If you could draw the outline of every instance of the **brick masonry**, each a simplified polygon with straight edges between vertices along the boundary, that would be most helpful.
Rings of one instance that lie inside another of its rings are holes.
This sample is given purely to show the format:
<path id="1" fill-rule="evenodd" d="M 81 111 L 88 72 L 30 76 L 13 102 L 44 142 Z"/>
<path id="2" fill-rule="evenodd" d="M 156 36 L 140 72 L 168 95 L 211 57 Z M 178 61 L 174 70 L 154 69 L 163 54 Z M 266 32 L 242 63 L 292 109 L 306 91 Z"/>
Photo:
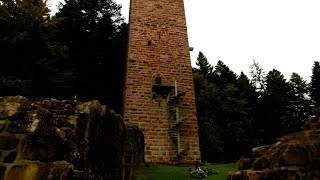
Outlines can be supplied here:
<path id="1" fill-rule="evenodd" d="M 174 125 L 167 108 L 167 96 L 158 94 L 152 91 L 152 87 L 155 77 L 160 76 L 163 85 L 173 85 L 176 79 L 178 89 L 186 93 L 179 99 L 179 114 L 187 118 L 179 131 L 181 142 L 188 144 L 189 148 L 186 155 L 185 154 L 179 162 L 186 163 L 194 163 L 200 161 L 200 154 L 197 123 L 193 81 L 188 42 L 186 21 L 183 0 L 131 0 L 130 7 L 129 34 L 129 39 L 124 102 L 124 118 L 126 123 L 138 125 L 143 132 L 145 137 L 145 158 L 146 162 L 171 162 L 178 155 L 177 147 L 173 142 L 169 134 L 169 129 Z"/>

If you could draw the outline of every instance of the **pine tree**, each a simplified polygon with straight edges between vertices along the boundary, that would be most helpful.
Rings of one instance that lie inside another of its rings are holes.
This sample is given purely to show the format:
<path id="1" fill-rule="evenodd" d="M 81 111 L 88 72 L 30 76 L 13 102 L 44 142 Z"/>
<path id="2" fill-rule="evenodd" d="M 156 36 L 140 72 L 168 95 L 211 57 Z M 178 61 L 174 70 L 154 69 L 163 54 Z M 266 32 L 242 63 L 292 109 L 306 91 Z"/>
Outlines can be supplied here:
<path id="1" fill-rule="evenodd" d="M 311 84 L 310 82 L 311 88 L 311 98 L 315 107 L 316 107 L 320 106 L 320 65 L 318 61 L 315 61 L 313 65 L 312 69 Z"/>
<path id="2" fill-rule="evenodd" d="M 268 74 L 266 80 L 266 88 L 265 92 L 262 97 L 261 103 L 262 107 L 260 117 L 262 121 L 262 126 L 265 130 L 264 137 L 267 143 L 269 143 L 278 137 L 284 134 L 284 128 L 287 116 L 288 109 L 290 101 L 290 95 L 289 97 L 290 88 L 289 84 L 286 80 L 281 72 L 273 68 Z"/>
<path id="3" fill-rule="evenodd" d="M 221 60 L 219 60 L 216 65 L 214 70 L 211 76 L 208 78 L 210 82 L 215 84 L 215 85 L 221 89 L 225 88 L 228 84 L 236 84 L 237 80 L 237 75 L 231 70 L 230 70 L 228 66 L 224 64 Z"/>
<path id="4" fill-rule="evenodd" d="M 284 133 L 291 133 L 296 132 L 301 130 L 304 124 L 306 119 L 307 119 L 311 112 L 311 103 L 309 91 L 309 87 L 305 80 L 299 75 L 296 73 L 292 73 L 289 83 L 290 87 L 289 98 L 289 105 L 287 113 L 287 117 L 283 120 L 286 120 L 283 122 L 284 126 Z"/>
<path id="5" fill-rule="evenodd" d="M 0 51 L 1 57 L 0 76 L 2 80 L 0 83 L 6 84 L 6 82 L 11 81 L 12 87 L 8 86 L 3 86 L 1 87 L 12 89 L 8 91 L 4 90 L 2 95 L 15 95 L 19 94 L 27 96 L 31 96 L 31 85 L 34 79 L 34 72 L 35 64 L 46 57 L 49 52 L 48 50 L 47 37 L 45 32 L 49 29 L 49 23 L 50 19 L 46 1 L 24 0 L 15 1 L 13 0 L 5 0 L 0 2 Z"/>
<path id="6" fill-rule="evenodd" d="M 205 55 L 200 51 L 197 58 L 196 65 L 199 66 L 199 67 L 198 71 L 205 77 L 206 77 L 210 74 L 212 73 L 213 69 L 213 68 L 209 63 Z"/>
<path id="7" fill-rule="evenodd" d="M 253 119 L 252 111 L 254 107 L 255 89 L 252 85 L 247 77 L 242 73 L 239 77 L 226 65 L 222 61 L 218 61 L 214 71 L 205 78 L 203 74 L 196 68 L 194 72 L 194 78 L 196 99 L 199 128 L 200 145 L 203 159 L 209 161 L 233 161 L 245 154 L 248 154 L 257 141 L 254 136 L 252 123 Z M 237 152 L 233 151 L 237 148 Z"/>
<path id="8" fill-rule="evenodd" d="M 127 26 L 123 23 L 123 19 L 120 12 L 121 6 L 110 0 L 68 0 L 61 7 L 55 18 L 59 20 L 59 26 L 61 30 L 60 38 L 69 48 L 69 56 L 75 69 L 77 75 L 76 90 L 74 93 L 78 94 L 79 98 L 84 100 L 89 99 L 99 99 L 104 103 L 119 111 L 122 106 L 121 104 L 122 100 L 121 95 L 124 78 L 124 71 L 127 36 Z"/>
<path id="9" fill-rule="evenodd" d="M 240 94 L 240 96 L 246 99 L 251 102 L 252 106 L 253 105 L 258 97 L 258 92 L 257 94 L 256 89 L 255 87 L 248 77 L 242 72 L 241 72 L 239 77 L 238 78 L 238 82 L 237 86 L 239 90 Z"/>

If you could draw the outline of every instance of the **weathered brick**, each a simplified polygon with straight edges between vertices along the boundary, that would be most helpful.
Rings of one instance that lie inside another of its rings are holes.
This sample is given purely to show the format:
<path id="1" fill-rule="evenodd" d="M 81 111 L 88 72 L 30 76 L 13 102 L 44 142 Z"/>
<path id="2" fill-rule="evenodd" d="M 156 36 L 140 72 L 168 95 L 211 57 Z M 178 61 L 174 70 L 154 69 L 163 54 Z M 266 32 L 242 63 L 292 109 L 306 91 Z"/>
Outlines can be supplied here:
<path id="1" fill-rule="evenodd" d="M 138 125 L 145 135 L 145 147 L 146 151 L 145 158 L 147 162 L 169 162 L 173 157 L 177 155 L 177 148 L 170 137 L 169 130 L 172 126 L 173 122 L 167 109 L 167 101 L 166 96 L 160 95 L 156 95 L 152 90 L 152 85 L 158 75 L 161 77 L 162 84 L 167 85 L 173 85 L 175 79 L 178 85 L 178 89 L 185 89 L 185 94 L 181 99 L 179 106 L 179 112 L 184 116 L 188 118 L 181 130 L 181 141 L 189 143 L 190 148 L 188 158 L 184 158 L 184 162 L 189 163 L 195 162 L 200 160 L 200 155 L 197 123 L 192 72 L 190 60 L 187 32 L 183 0 L 160 0 L 156 1 L 150 0 L 131 0 L 129 30 L 128 56 L 127 65 L 125 89 L 124 118 L 126 122 Z"/>

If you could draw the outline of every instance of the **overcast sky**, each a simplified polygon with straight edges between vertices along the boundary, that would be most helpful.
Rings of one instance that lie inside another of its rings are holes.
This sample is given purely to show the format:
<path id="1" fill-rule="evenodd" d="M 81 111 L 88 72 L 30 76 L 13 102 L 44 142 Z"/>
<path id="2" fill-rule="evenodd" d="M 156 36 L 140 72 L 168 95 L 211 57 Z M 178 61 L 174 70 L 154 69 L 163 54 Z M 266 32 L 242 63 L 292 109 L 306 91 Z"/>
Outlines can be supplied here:
<path id="1" fill-rule="evenodd" d="M 288 80 L 293 72 L 299 73 L 306 80 L 310 80 L 312 66 L 314 61 L 320 61 L 320 0 L 185 0 L 185 5 L 188 29 L 189 43 L 194 50 L 191 54 L 192 65 L 195 66 L 195 61 L 199 51 L 201 51 L 205 54 L 212 65 L 215 65 L 218 60 L 222 60 L 232 70 L 238 74 L 242 71 L 249 76 L 249 68 L 254 58 L 266 72 L 274 68 L 280 70 Z M 129 0 L 114 0 L 123 6 L 122 13 L 125 17 L 127 22 L 129 11 Z M 58 0 L 49 0 L 54 8 Z"/>

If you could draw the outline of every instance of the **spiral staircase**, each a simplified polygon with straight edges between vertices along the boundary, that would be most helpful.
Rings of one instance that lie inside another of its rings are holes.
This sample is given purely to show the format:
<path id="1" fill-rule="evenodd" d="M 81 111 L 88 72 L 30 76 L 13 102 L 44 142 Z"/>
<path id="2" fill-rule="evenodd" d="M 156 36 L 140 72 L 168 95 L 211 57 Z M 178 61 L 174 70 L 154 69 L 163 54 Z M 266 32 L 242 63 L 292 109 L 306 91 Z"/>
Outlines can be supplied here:
<path id="1" fill-rule="evenodd" d="M 183 124 L 186 122 L 187 118 L 180 115 L 183 113 L 181 113 L 182 109 L 179 109 L 179 105 L 181 101 L 181 98 L 185 95 L 185 91 L 178 90 L 177 83 L 177 81 L 174 81 L 174 85 L 169 85 L 161 84 L 161 77 L 156 77 L 152 87 L 153 95 L 152 94 L 153 99 L 155 99 L 160 96 L 160 97 L 165 98 L 166 96 L 167 102 L 167 108 L 169 116 L 169 121 L 173 123 L 172 124 L 169 129 L 169 136 L 170 136 L 173 143 L 176 146 L 177 150 L 177 155 L 171 160 L 174 162 L 179 162 L 182 158 L 183 156 L 187 155 L 187 151 L 189 150 L 189 144 L 181 140 L 180 133 Z"/>
<path id="2" fill-rule="evenodd" d="M 178 162 L 180 161 L 183 156 L 187 155 L 187 151 L 189 150 L 189 146 L 188 143 L 184 143 L 181 141 L 180 132 L 182 125 L 186 122 L 187 118 L 185 117 L 180 116 L 179 109 L 179 105 L 181 97 L 185 95 L 185 91 L 178 91 L 177 84 L 175 80 L 174 87 L 168 95 L 167 98 L 167 107 L 170 117 L 172 121 L 172 126 L 169 130 L 169 134 L 171 138 L 173 143 L 177 146 L 177 154 L 173 159 L 173 161 Z"/>

